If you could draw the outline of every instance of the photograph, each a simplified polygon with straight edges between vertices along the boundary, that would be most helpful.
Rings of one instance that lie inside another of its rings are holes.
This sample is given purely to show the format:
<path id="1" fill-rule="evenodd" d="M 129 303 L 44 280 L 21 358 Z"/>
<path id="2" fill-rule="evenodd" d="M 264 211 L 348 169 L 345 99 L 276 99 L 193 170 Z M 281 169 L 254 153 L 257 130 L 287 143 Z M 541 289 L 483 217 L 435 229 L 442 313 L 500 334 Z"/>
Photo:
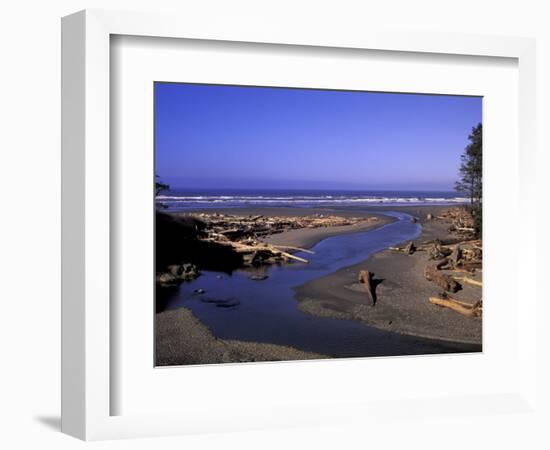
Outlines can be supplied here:
<path id="1" fill-rule="evenodd" d="M 155 247 L 154 366 L 172 366 L 469 353 L 482 352 L 483 200 L 482 172 L 483 98 L 479 96 L 364 91 L 308 88 L 209 84 L 158 81 L 154 83 L 154 171 L 151 175 Z"/>

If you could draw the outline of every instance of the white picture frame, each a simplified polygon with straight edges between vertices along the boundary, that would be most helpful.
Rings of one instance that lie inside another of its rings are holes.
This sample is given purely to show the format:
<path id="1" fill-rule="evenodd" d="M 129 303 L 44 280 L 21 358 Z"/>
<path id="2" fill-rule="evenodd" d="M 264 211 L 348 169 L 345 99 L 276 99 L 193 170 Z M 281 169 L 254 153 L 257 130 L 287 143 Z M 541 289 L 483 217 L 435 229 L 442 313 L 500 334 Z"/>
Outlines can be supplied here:
<path id="1" fill-rule="evenodd" d="M 519 83 L 518 115 L 519 151 L 518 211 L 525 218 L 521 225 L 524 229 L 535 228 L 533 175 L 535 162 L 535 43 L 533 39 L 429 33 L 423 34 L 356 30 L 315 33 L 305 29 L 281 29 L 270 23 L 248 23 L 237 28 L 225 22 L 207 23 L 195 22 L 192 17 L 176 17 L 169 15 L 87 10 L 65 17 L 62 23 L 62 125 L 62 211 L 62 431 L 85 440 L 155 436 L 215 431 L 227 431 L 327 423 L 331 421 L 358 421 L 381 414 L 390 415 L 392 401 L 374 400 L 331 404 L 329 409 L 320 404 L 305 404 L 300 409 L 279 404 L 271 409 L 246 410 L 235 406 L 221 405 L 220 411 L 232 414 L 232 420 L 226 420 L 222 414 L 156 414 L 112 415 L 111 398 L 114 388 L 111 377 L 113 323 L 111 319 L 110 300 L 111 223 L 110 186 L 116 174 L 110 169 L 110 104 L 110 40 L 112 35 L 171 38 L 232 42 L 294 45 L 303 48 L 360 49 L 409 53 L 418 55 L 435 54 L 509 58 L 517 60 Z M 536 395 L 536 330 L 534 326 L 537 294 L 533 286 L 522 301 L 524 306 L 517 314 L 518 376 L 514 385 L 499 393 L 465 395 L 459 398 L 441 397 L 420 400 L 406 397 L 408 410 L 414 415 L 427 401 L 441 414 L 452 410 L 454 414 L 470 415 L 473 404 L 489 415 L 508 408 L 516 412 L 533 411 Z M 534 268 L 536 240 L 534 233 L 524 233 L 515 255 L 519 276 Z M 305 364 L 296 369 L 313 373 L 315 366 Z M 262 376 L 269 376 L 269 366 L 262 365 Z M 528 268 L 522 261 L 532 261 Z"/>

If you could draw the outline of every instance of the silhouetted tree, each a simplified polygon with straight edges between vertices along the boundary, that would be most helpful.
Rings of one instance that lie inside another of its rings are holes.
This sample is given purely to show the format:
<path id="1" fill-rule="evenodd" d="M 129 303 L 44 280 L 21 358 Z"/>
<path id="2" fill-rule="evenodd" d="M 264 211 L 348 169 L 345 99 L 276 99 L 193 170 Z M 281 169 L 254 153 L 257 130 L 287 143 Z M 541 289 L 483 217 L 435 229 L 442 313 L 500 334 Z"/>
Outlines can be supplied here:
<path id="1" fill-rule="evenodd" d="M 162 192 L 169 189 L 169 185 L 156 180 L 155 181 L 155 197 L 156 197 Z M 155 201 L 156 207 L 158 209 L 164 209 L 168 207 L 163 203 L 158 201 Z M 159 175 L 155 175 L 156 178 L 159 178 Z"/>
<path id="2" fill-rule="evenodd" d="M 467 145 L 461 158 L 461 165 L 459 171 L 460 180 L 456 182 L 455 187 L 457 191 L 468 195 L 470 202 L 470 211 L 474 219 L 474 224 L 477 235 L 481 235 L 482 229 L 482 125 L 480 122 L 477 126 L 473 127 L 471 133 L 468 137 L 470 143 Z"/>
<path id="3" fill-rule="evenodd" d="M 162 192 L 169 189 L 169 185 L 158 181 L 155 181 L 155 195 L 157 196 Z M 156 178 L 159 178 L 158 174 L 157 176 L 156 174 Z"/>

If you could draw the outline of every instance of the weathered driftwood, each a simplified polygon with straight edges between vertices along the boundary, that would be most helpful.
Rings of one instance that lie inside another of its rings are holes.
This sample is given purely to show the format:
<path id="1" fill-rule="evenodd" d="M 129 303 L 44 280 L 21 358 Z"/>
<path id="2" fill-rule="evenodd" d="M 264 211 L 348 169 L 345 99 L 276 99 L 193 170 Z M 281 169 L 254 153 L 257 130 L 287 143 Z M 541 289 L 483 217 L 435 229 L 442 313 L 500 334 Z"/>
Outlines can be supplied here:
<path id="1" fill-rule="evenodd" d="M 456 227 L 454 228 L 458 231 L 462 231 L 474 233 L 473 232 L 476 230 L 472 227 Z"/>
<path id="2" fill-rule="evenodd" d="M 417 251 L 427 250 L 429 259 L 437 261 L 447 258 L 449 259 L 446 269 L 470 271 L 481 268 L 482 262 L 482 251 L 480 246 L 481 240 L 462 240 L 451 242 L 444 244 L 440 241 L 426 241 L 417 248 Z"/>
<path id="3" fill-rule="evenodd" d="M 472 232 L 474 231 L 474 221 L 472 215 L 464 208 L 451 208 L 444 211 L 436 218 L 445 221 L 451 222 L 453 230 Z"/>
<path id="4" fill-rule="evenodd" d="M 355 225 L 379 221 L 379 217 L 346 217 L 318 214 L 291 217 L 281 216 L 245 215 L 236 215 L 213 213 L 185 214 L 174 215 L 175 220 L 191 222 L 200 224 L 200 233 L 195 230 L 193 237 L 197 243 L 205 243 L 211 248 L 223 250 L 225 259 L 232 258 L 246 266 L 250 265 L 255 266 L 292 260 L 307 263 L 307 259 L 293 254 L 297 252 L 314 253 L 309 250 L 293 246 L 268 244 L 262 241 L 262 237 L 297 229 Z M 198 257 L 201 261 L 214 259 L 199 254 Z"/>
<path id="5" fill-rule="evenodd" d="M 480 281 L 475 280 L 471 278 L 465 277 L 454 277 L 455 280 L 465 282 L 463 283 L 469 284 L 475 286 L 482 287 L 482 282 Z"/>
<path id="6" fill-rule="evenodd" d="M 450 258 L 452 265 L 453 268 L 458 266 L 459 263 L 462 259 L 462 250 L 461 246 L 457 244 L 451 254 Z"/>
<path id="7" fill-rule="evenodd" d="M 468 262 L 464 261 L 459 264 L 458 268 L 461 268 L 465 270 L 480 269 L 482 268 L 482 262 L 480 261 L 472 261 Z"/>
<path id="8" fill-rule="evenodd" d="M 309 261 L 308 260 L 297 256 L 286 252 L 280 251 L 281 255 L 286 258 L 289 259 L 295 260 L 304 263 L 309 263 Z"/>
<path id="9" fill-rule="evenodd" d="M 259 236 L 274 234 L 294 229 L 326 227 L 352 225 L 367 222 L 375 222 L 379 220 L 377 217 L 346 217 L 318 214 L 303 216 L 288 217 L 284 216 L 273 216 L 269 217 L 261 215 L 246 216 L 212 213 L 202 213 L 195 216 L 205 224 L 205 231 L 211 233 L 225 234 L 231 236 L 232 240 L 238 240 L 244 236 L 252 235 Z M 181 217 L 192 217 L 194 215 L 182 214 Z"/>
<path id="10" fill-rule="evenodd" d="M 273 244 L 271 245 L 276 248 L 283 249 L 294 250 L 311 254 L 315 254 L 315 252 L 308 249 L 301 248 L 299 247 L 285 245 Z"/>
<path id="11" fill-rule="evenodd" d="M 409 242 L 405 247 L 398 247 L 392 246 L 388 247 L 388 249 L 394 251 L 403 252 L 410 255 L 414 254 L 417 250 L 419 250 L 415 245 L 413 241 Z"/>
<path id="12" fill-rule="evenodd" d="M 469 269 L 458 268 L 454 268 L 450 270 L 453 272 L 468 274 L 472 274 L 476 272 L 476 269 L 474 268 L 467 270 Z"/>
<path id="13" fill-rule="evenodd" d="M 249 259 L 251 264 L 257 264 L 270 258 L 275 257 L 273 258 L 281 257 L 285 259 L 290 259 L 305 263 L 309 261 L 305 259 L 281 250 L 274 246 L 264 243 L 246 244 L 239 242 L 228 241 L 221 244 L 230 247 L 238 254 L 244 254 L 253 255 Z"/>
<path id="14" fill-rule="evenodd" d="M 376 300 L 375 292 L 372 281 L 373 273 L 366 270 L 360 270 L 358 278 L 359 282 L 363 284 L 367 293 L 369 300 L 369 305 L 374 307 Z"/>
<path id="15" fill-rule="evenodd" d="M 482 302 L 478 301 L 472 304 L 460 301 L 449 297 L 445 298 L 435 297 L 430 297 L 429 300 L 432 304 L 448 308 L 466 316 L 473 317 L 478 317 L 482 315 Z"/>
<path id="16" fill-rule="evenodd" d="M 447 258 L 444 259 L 436 263 L 435 266 L 437 270 L 442 270 L 448 268 L 449 264 L 449 259 Z"/>
<path id="17" fill-rule="evenodd" d="M 445 258 L 451 254 L 452 250 L 446 247 L 442 246 L 440 242 L 434 242 L 430 248 L 428 250 L 428 258 L 431 260 L 439 260 Z"/>
<path id="18" fill-rule="evenodd" d="M 456 292 L 461 289 L 461 285 L 456 281 L 449 275 L 445 274 L 438 270 L 437 265 L 433 264 L 430 264 L 426 266 L 424 274 L 428 280 L 433 282 L 440 287 L 446 291 L 452 292 Z"/>

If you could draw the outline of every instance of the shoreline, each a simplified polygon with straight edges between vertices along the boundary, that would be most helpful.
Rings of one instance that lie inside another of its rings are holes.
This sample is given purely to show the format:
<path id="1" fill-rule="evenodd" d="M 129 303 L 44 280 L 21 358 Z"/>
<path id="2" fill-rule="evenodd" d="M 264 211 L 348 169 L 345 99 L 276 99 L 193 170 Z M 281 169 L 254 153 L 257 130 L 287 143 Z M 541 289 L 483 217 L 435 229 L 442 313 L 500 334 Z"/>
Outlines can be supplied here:
<path id="1" fill-rule="evenodd" d="M 335 226 L 323 228 L 322 227 L 310 229 L 305 228 L 287 231 L 281 233 L 268 236 L 261 241 L 274 245 L 286 245 L 308 249 L 312 248 L 318 243 L 327 238 L 334 236 L 352 233 L 370 231 L 381 227 L 397 220 L 389 216 L 369 214 L 357 214 L 357 216 L 364 216 L 366 220 L 353 225 Z"/>
<path id="2" fill-rule="evenodd" d="M 159 367 L 166 366 L 210 364 L 244 362 L 259 362 L 297 360 L 312 360 L 327 359 L 328 356 L 312 352 L 304 351 L 288 346 L 264 343 L 221 339 L 214 336 L 209 328 L 198 319 L 188 308 L 184 307 L 155 314 L 155 366 Z"/>

